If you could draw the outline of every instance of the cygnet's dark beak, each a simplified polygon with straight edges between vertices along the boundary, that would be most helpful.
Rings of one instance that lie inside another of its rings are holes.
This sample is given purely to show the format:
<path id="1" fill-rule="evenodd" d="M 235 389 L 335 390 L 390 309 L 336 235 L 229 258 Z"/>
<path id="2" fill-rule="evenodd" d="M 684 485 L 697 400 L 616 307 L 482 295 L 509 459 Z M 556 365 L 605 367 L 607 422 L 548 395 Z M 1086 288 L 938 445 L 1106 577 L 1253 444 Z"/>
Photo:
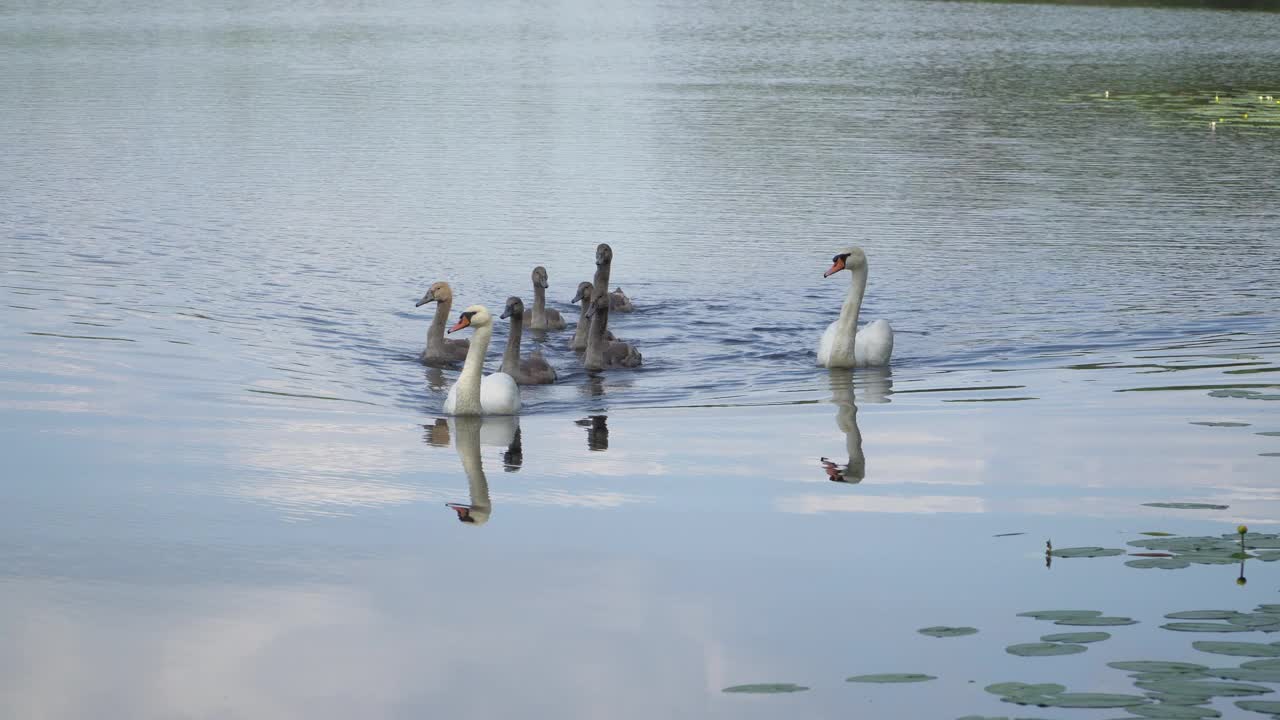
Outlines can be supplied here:
<path id="1" fill-rule="evenodd" d="M 429 293 L 421 299 L 415 303 L 415 307 L 419 307 L 425 304 L 435 301 L 435 299 L 433 295 Z"/>
<path id="2" fill-rule="evenodd" d="M 596 312 L 596 303 L 589 303 L 586 310 L 585 317 L 588 319 L 592 318 Z"/>
<path id="3" fill-rule="evenodd" d="M 505 319 L 509 317 L 513 314 L 512 311 L 512 307 L 513 306 L 509 305 L 504 308 L 504 311 L 500 315 L 500 319 Z"/>
<path id="4" fill-rule="evenodd" d="M 570 302 L 572 304 L 579 302 L 583 296 L 581 287 L 574 296 Z"/>

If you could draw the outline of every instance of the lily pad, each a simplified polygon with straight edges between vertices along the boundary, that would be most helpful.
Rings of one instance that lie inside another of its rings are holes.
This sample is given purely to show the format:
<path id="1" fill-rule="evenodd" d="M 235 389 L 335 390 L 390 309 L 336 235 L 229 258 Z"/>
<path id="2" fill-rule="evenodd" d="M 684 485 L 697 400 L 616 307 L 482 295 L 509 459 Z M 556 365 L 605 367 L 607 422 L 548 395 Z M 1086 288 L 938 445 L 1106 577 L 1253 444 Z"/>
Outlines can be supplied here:
<path id="1" fill-rule="evenodd" d="M 1172 536 L 1175 534 L 1161 531 L 1145 531 L 1138 534 L 1150 536 L 1159 537 L 1165 537 Z"/>
<path id="2" fill-rule="evenodd" d="M 1090 643 L 1103 641 L 1109 639 L 1111 635 L 1105 632 L 1076 632 L 1072 633 L 1062 633 L 1046 635 L 1039 638 L 1043 642 L 1050 642 L 1080 644 Z"/>
<path id="3" fill-rule="evenodd" d="M 1275 659 L 1265 659 L 1248 661 L 1241 663 L 1241 668 L 1276 670 L 1280 670 L 1280 658 Z"/>
<path id="4" fill-rule="evenodd" d="M 1005 696 L 1004 701 L 1022 704 L 1033 704 L 1051 707 L 1068 708 L 1113 708 L 1132 707 L 1148 704 L 1148 700 L 1145 696 L 1099 693 L 1059 693 L 1061 694 L 1038 696 L 1035 700 L 1042 700 L 1046 702 L 1020 702 L 1016 699 Z"/>
<path id="5" fill-rule="evenodd" d="M 1227 622 L 1244 627 L 1261 629 L 1278 624 L 1280 624 L 1280 615 L 1264 613 L 1256 614 L 1242 614 L 1227 619 Z"/>
<path id="6" fill-rule="evenodd" d="M 1169 673 L 1198 672 L 1208 670 L 1207 666 L 1193 663 L 1166 661 L 1117 661 L 1108 663 L 1108 667 L 1125 671 L 1145 673 Z"/>
<path id="7" fill-rule="evenodd" d="M 1235 422 L 1229 421 L 1193 421 L 1189 424 L 1204 426 L 1215 427 L 1246 427 L 1250 426 L 1250 423 Z"/>
<path id="8" fill-rule="evenodd" d="M 1196 641 L 1191 644 L 1195 649 L 1205 652 L 1232 656 L 1255 657 L 1280 657 L 1280 647 L 1261 643 L 1214 641 Z"/>
<path id="9" fill-rule="evenodd" d="M 1164 618 L 1179 620 L 1203 620 L 1226 619 L 1242 614 L 1238 612 L 1230 610 L 1197 610 L 1193 611 L 1185 611 L 1166 614 Z"/>
<path id="10" fill-rule="evenodd" d="M 1099 617 L 1083 617 L 1067 618 L 1055 621 L 1054 625 L 1071 626 L 1119 626 L 1137 624 L 1138 621 L 1126 617 L 1110 616 L 1101 616 Z"/>
<path id="11" fill-rule="evenodd" d="M 1035 684 L 1030 684 L 1018 682 L 1005 682 L 985 686 L 984 691 L 994 694 L 1005 696 L 1017 694 L 1027 694 L 1050 695 L 1058 694 L 1066 690 L 1066 686 L 1051 683 Z"/>
<path id="12" fill-rule="evenodd" d="M 1155 502 L 1153 503 L 1143 503 L 1144 506 L 1160 508 L 1177 509 L 1194 509 L 1217 510 L 1225 510 L 1230 506 L 1205 503 L 1171 502 Z"/>
<path id="13" fill-rule="evenodd" d="M 1257 606 L 1257 611 L 1261 612 L 1276 613 L 1280 613 L 1280 604 L 1261 604 Z"/>
<path id="14" fill-rule="evenodd" d="M 1280 701 L 1268 701 L 1247 700 L 1243 701 L 1238 701 L 1234 704 L 1241 709 L 1254 712 L 1265 713 L 1276 715 L 1280 715 Z"/>
<path id="15" fill-rule="evenodd" d="M 1141 569 L 1180 569 L 1189 567 L 1191 563 L 1184 559 L 1174 557 L 1170 558 L 1149 558 L 1127 561 L 1125 565 L 1131 567 Z"/>
<path id="16" fill-rule="evenodd" d="M 1218 678 L 1251 682 L 1280 683 L 1280 669 L 1271 669 L 1241 667 L 1237 668 L 1229 668 L 1213 669 L 1206 671 L 1208 675 Z"/>
<path id="17" fill-rule="evenodd" d="M 1147 690 L 1174 695 L 1209 698 L 1218 697 L 1248 696 L 1271 693 L 1271 689 L 1260 685 L 1238 682 L 1216 681 L 1193 678 L 1172 678 L 1166 680 L 1150 682 L 1137 682 L 1134 686 Z"/>
<path id="18" fill-rule="evenodd" d="M 1200 622 L 1176 622 L 1162 625 L 1159 627 L 1169 630 L 1183 632 L 1217 632 L 1221 633 L 1240 632 L 1251 632 L 1252 628 L 1226 623 Z"/>
<path id="19" fill-rule="evenodd" d="M 1057 620 L 1080 617 L 1098 617 L 1103 615 L 1102 611 L 1086 610 L 1046 610 L 1042 611 L 1029 611 L 1016 614 L 1019 617 L 1030 617 L 1043 620 Z"/>
<path id="20" fill-rule="evenodd" d="M 1221 717 L 1221 712 L 1211 708 L 1163 703 L 1158 704 L 1137 706 L 1129 708 L 1129 712 L 1135 715 L 1163 720 L 1199 720 L 1207 718 L 1216 718 Z"/>
<path id="21" fill-rule="evenodd" d="M 1085 652 L 1087 648 L 1081 645 L 1073 644 L 1063 644 L 1046 642 L 1030 643 L 1017 644 L 1006 647 L 1006 653 L 1026 657 L 1051 656 L 1076 654 Z"/>
<path id="22" fill-rule="evenodd" d="M 1060 558 L 1084 558 L 1103 557 L 1121 555 L 1125 552 L 1120 549 L 1111 549 L 1099 547 L 1088 546 L 1084 547 L 1063 548 L 1054 550 L 1047 554 Z"/>
<path id="23" fill-rule="evenodd" d="M 845 682 L 880 683 L 909 683 L 929 681 L 936 679 L 936 676 L 917 673 L 886 673 L 882 674 L 872 674 L 847 677 Z"/>
<path id="24" fill-rule="evenodd" d="M 762 683 L 760 684 L 747 684 L 728 687 L 723 689 L 722 692 L 727 693 L 765 694 L 788 693 L 806 691 L 811 688 L 790 683 Z"/>
<path id="25" fill-rule="evenodd" d="M 917 632 L 924 635 L 940 638 L 966 636 L 978 633 L 978 628 L 963 626 L 959 627 L 943 626 L 934 626 L 920 629 Z"/>

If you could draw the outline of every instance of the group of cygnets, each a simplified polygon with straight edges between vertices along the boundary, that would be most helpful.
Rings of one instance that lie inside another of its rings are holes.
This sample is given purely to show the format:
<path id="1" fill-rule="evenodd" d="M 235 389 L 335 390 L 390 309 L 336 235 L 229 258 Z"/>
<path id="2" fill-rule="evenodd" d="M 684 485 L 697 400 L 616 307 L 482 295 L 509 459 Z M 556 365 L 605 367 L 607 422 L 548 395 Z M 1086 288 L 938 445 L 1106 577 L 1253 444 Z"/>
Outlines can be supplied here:
<path id="1" fill-rule="evenodd" d="M 445 338 L 445 323 L 453 303 L 452 290 L 446 282 L 435 282 L 417 304 L 438 303 L 421 358 L 423 363 L 437 367 L 463 362 L 461 374 L 448 393 L 442 411 L 452 415 L 514 415 L 521 407 L 519 385 L 555 383 L 558 374 L 537 349 L 521 359 L 520 346 L 526 310 L 520 297 L 509 297 L 500 318 L 509 320 L 511 325 L 500 371 L 483 376 L 483 364 L 492 336 L 494 319 L 483 305 L 468 305 L 448 334 L 469 327 L 475 330 L 472 340 Z M 867 278 L 866 254 L 856 246 L 836 255 L 824 278 L 848 269 L 853 279 L 838 319 L 830 324 L 819 340 L 816 359 L 819 366 L 844 368 L 888 365 L 893 347 L 893 332 L 887 320 L 876 320 L 858 331 L 857 324 Z M 635 347 L 618 339 L 607 329 L 609 312 L 633 312 L 634 306 L 620 288 L 608 291 L 613 253 L 608 243 L 596 247 L 594 281 L 580 283 L 572 302 L 581 304 L 580 315 L 568 347 L 582 354 L 583 367 L 589 371 L 640 367 L 643 357 Z M 566 322 L 558 311 L 546 307 L 547 271 L 540 265 L 533 270 L 534 303 L 527 322 L 530 330 L 555 331 L 566 329 Z"/>

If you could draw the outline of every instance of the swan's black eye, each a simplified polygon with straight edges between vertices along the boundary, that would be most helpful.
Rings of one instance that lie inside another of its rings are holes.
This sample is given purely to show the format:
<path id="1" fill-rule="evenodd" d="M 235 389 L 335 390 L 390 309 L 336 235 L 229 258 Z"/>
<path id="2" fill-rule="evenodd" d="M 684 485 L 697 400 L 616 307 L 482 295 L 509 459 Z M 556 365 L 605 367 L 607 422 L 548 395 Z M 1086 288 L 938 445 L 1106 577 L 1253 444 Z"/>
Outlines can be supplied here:
<path id="1" fill-rule="evenodd" d="M 467 312 L 462 313 L 462 317 L 470 321 L 476 313 L 473 311 Z"/>

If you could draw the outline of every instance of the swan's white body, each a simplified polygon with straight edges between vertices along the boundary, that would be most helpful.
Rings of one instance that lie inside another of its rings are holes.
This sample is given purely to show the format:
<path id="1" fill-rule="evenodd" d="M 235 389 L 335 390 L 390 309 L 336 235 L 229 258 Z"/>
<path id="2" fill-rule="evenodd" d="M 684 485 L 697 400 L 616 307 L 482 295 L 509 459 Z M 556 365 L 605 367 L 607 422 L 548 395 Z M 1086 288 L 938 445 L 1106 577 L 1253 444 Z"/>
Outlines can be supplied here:
<path id="1" fill-rule="evenodd" d="M 462 371 L 456 383 L 450 388 L 443 407 L 444 413 L 452 415 L 513 415 L 518 413 L 521 406 L 519 389 L 514 379 L 508 374 L 499 372 L 482 377 L 484 357 L 492 336 L 492 318 L 483 306 L 470 306 L 466 312 L 472 314 L 470 323 L 476 330 L 469 348 Z"/>
<path id="2" fill-rule="evenodd" d="M 853 276 L 850 288 L 838 319 L 829 325 L 819 340 L 817 351 L 817 362 L 819 366 L 844 368 L 855 367 L 884 366 L 889 364 L 894 344 L 893 331 L 888 321 L 881 319 L 870 323 L 859 331 L 857 324 L 867 278 L 867 266 L 864 253 L 856 247 L 847 252 L 847 260 L 840 260 L 830 273 L 842 269 L 849 269 Z"/>

